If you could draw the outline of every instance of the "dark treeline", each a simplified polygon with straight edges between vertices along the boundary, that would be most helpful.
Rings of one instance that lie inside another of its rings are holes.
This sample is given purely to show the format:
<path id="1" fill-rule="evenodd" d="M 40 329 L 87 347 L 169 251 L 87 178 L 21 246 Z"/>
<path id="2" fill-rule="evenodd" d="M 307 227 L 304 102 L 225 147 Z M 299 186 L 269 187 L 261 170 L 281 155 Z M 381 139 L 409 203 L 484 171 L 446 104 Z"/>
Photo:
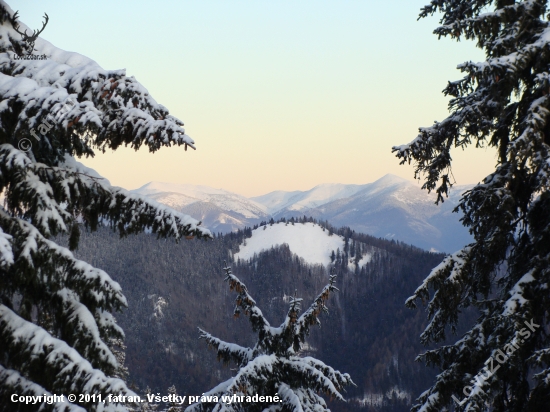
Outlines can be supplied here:
<path id="1" fill-rule="evenodd" d="M 121 285 L 128 300 L 129 308 L 116 317 L 126 333 L 127 363 L 130 373 L 129 382 L 142 391 L 147 385 L 155 392 L 164 393 L 174 383 L 180 395 L 201 394 L 235 373 L 232 366 L 224 368 L 198 337 L 197 326 L 225 340 L 245 345 L 252 343 L 249 327 L 245 318 L 233 319 L 233 301 L 235 297 L 223 281 L 223 261 L 231 262 L 235 273 L 248 285 L 250 292 L 270 322 L 277 327 L 283 319 L 288 307 L 288 297 L 296 294 L 308 303 L 328 280 L 327 267 L 308 264 L 291 252 L 285 244 L 260 253 L 250 260 L 233 262 L 232 255 L 238 251 L 240 244 L 252 235 L 252 227 L 223 235 L 219 234 L 209 241 L 160 241 L 150 235 L 131 236 L 121 240 L 108 229 L 83 234 L 77 255 L 109 273 Z M 423 350 L 418 337 L 425 325 L 426 314 L 423 310 L 410 311 L 404 307 L 404 302 L 431 269 L 440 262 L 442 255 L 427 252 L 399 242 L 383 240 L 304 217 L 300 219 L 280 220 L 286 224 L 312 222 L 321 226 L 331 234 L 344 236 L 344 249 L 335 251 L 332 265 L 338 276 L 337 285 L 340 290 L 328 303 L 330 314 L 321 317 L 322 327 L 314 329 L 304 351 L 342 371 L 350 373 L 358 388 L 347 389 L 348 404 L 330 404 L 333 411 L 357 410 L 365 394 L 391 395 L 371 410 L 405 411 L 410 403 L 434 378 L 435 372 L 413 361 L 417 354 Z M 367 254 L 371 257 L 368 263 L 357 269 L 354 264 Z M 396 390 L 405 392 L 410 396 L 398 398 Z M 278 223 L 272 220 L 258 226 Z M 362 408 L 371 409 L 367 402 Z"/>

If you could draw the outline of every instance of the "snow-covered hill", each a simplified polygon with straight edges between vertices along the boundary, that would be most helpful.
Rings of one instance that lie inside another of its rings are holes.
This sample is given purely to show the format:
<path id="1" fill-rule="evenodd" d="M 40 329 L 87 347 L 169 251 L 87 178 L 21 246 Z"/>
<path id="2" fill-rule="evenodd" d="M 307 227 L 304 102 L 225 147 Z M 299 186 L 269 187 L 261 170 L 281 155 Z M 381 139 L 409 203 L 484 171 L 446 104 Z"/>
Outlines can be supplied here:
<path id="1" fill-rule="evenodd" d="M 252 231 L 252 237 L 245 240 L 241 246 L 239 252 L 234 254 L 234 260 L 240 259 L 247 260 L 264 250 L 268 250 L 273 247 L 287 244 L 291 252 L 304 259 L 307 263 L 314 264 L 320 264 L 326 266 L 331 263 L 331 254 L 344 250 L 344 238 L 334 234 L 329 234 L 329 231 L 318 225 L 313 223 L 280 223 L 262 226 Z M 359 268 L 370 261 L 371 255 L 372 254 L 365 252 L 359 261 Z M 355 270 L 355 263 L 351 260 L 348 265 L 351 270 Z"/>
<path id="2" fill-rule="evenodd" d="M 299 224 L 279 223 L 277 224 L 262 226 L 252 231 L 252 237 L 245 240 L 246 245 L 241 245 L 239 252 L 234 255 L 234 260 L 241 259 L 246 261 L 263 250 L 267 250 L 274 246 L 288 244 L 290 251 L 302 258 L 307 262 L 311 264 L 316 264 L 329 265 L 331 252 L 338 249 L 343 250 L 344 244 L 344 239 L 336 235 L 329 236 L 328 231 L 319 226 L 312 223 Z"/>

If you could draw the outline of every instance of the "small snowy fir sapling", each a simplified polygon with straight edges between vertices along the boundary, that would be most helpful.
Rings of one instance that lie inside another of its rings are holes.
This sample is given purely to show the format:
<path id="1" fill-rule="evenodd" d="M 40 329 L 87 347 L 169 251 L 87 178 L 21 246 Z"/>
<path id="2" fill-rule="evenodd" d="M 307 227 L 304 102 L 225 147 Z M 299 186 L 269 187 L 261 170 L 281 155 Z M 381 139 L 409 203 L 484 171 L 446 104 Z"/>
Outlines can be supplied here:
<path id="1" fill-rule="evenodd" d="M 450 114 L 445 120 L 419 130 L 419 134 L 411 143 L 393 148 L 402 163 L 415 163 L 415 177 L 425 177 L 424 189 L 437 191 L 438 201 L 443 201 L 450 185 L 451 148 L 462 149 L 473 144 L 479 147 L 494 147 L 498 153 L 496 170 L 462 197 L 456 210 L 463 213 L 462 221 L 474 238 L 474 242 L 448 256 L 430 274 L 407 302 L 408 307 L 416 307 L 417 300 L 427 302 L 430 321 L 421 336 L 421 341 L 426 345 L 444 341 L 446 329 L 455 331 L 461 312 L 472 306 L 479 312 L 479 319 L 456 343 L 429 350 L 420 356 L 427 364 L 441 368 L 434 384 L 419 397 L 413 411 L 431 412 L 446 410 L 508 412 L 548 411 L 550 403 L 550 336 L 549 332 L 550 284 L 550 28 L 548 1 L 433 0 L 421 10 L 420 18 L 441 12 L 441 25 L 434 31 L 438 36 L 474 40 L 485 52 L 487 60 L 476 63 L 471 61 L 458 65 L 465 77 L 447 84 L 444 93 L 452 97 L 449 104 Z"/>
<path id="2" fill-rule="evenodd" d="M 313 412 L 328 411 L 326 402 L 318 393 L 322 393 L 333 399 L 345 401 L 340 392 L 347 385 L 354 385 L 349 375 L 340 372 L 312 357 L 300 357 L 299 352 L 312 325 L 320 325 L 319 316 L 321 312 L 328 312 L 325 303 L 331 293 L 338 290 L 334 285 L 336 276 L 331 274 L 329 282 L 307 310 L 299 315 L 302 298 L 291 298 L 289 311 L 283 323 L 278 327 L 271 327 L 248 292 L 246 287 L 231 271 L 231 267 L 224 267 L 229 288 L 237 293 L 234 316 L 238 318 L 241 313 L 248 317 L 253 331 L 259 335 L 254 348 L 242 347 L 236 344 L 225 342 L 200 329 L 200 338 L 204 339 L 209 347 L 216 349 L 218 359 L 227 364 L 234 361 L 240 368 L 236 375 L 202 395 L 198 401 L 187 408 L 185 412 L 212 411 L 296 411 Z M 271 397 L 262 399 L 258 397 Z"/>
<path id="3" fill-rule="evenodd" d="M 33 31 L 14 19 L 14 12 L 4 1 L 0 1 L 0 190 L 5 200 L 0 209 L 0 411 L 126 411 L 122 402 L 101 403 L 98 396 L 135 395 L 120 378 L 124 377 L 123 359 L 111 351 L 110 344 L 125 337 L 111 313 L 126 307 L 127 303 L 119 285 L 104 272 L 76 258 L 71 251 L 77 247 L 81 226 L 94 230 L 103 222 L 107 222 L 122 235 L 150 230 L 159 236 L 179 239 L 185 236 L 210 237 L 210 233 L 188 216 L 113 186 L 74 159 L 94 155 L 95 150 L 103 151 L 129 145 L 136 149 L 146 146 L 153 152 L 164 146 L 181 145 L 193 147 L 193 141 L 184 133 L 183 124 L 152 98 L 144 87 L 122 70 L 108 71 L 82 55 L 61 50 L 39 37 L 31 48 L 14 29 Z M 70 394 L 95 395 L 95 399 L 81 403 L 80 399 L 49 404 L 44 399 L 33 404 L 11 402 L 11 394 L 30 396 Z M 68 235 L 68 248 L 55 243 L 52 239 L 63 232 Z M 47 56 L 44 60 L 20 59 L 27 56 Z"/>
<path id="4" fill-rule="evenodd" d="M 119 338 L 111 338 L 109 344 L 109 348 L 115 357 L 117 362 L 117 367 L 113 373 L 112 376 L 126 381 L 129 374 L 127 366 L 125 365 L 126 361 L 126 346 L 123 339 Z"/>
<path id="5" fill-rule="evenodd" d="M 147 385 L 145 392 L 144 397 L 141 398 L 145 401 L 139 405 L 139 409 L 137 409 L 137 411 L 142 412 L 155 412 L 158 410 L 159 406 L 158 404 L 153 402 L 153 398 L 157 395 L 153 393 L 152 394 L 151 388 Z"/>
<path id="6" fill-rule="evenodd" d="M 179 395 L 177 394 L 177 390 L 174 384 L 172 386 L 168 388 L 167 393 L 170 398 L 170 399 L 167 406 L 166 412 L 180 412 L 182 411 L 182 407 L 180 403 L 181 402 L 176 401 L 176 400 Z"/>

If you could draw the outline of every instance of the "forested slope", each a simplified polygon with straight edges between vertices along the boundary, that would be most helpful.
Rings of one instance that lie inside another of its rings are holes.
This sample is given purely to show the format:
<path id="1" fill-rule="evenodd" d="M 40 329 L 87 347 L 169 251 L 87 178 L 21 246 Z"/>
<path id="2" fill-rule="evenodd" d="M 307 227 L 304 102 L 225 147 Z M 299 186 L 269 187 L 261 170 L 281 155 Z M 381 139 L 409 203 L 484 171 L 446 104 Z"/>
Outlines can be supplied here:
<path id="1" fill-rule="evenodd" d="M 247 284 L 251 293 L 270 322 L 276 326 L 282 321 L 288 308 L 287 297 L 295 293 L 307 301 L 315 296 L 327 281 L 327 269 L 319 265 L 309 265 L 291 253 L 286 244 L 261 253 L 249 261 L 232 262 L 232 254 L 238 251 L 239 243 L 251 235 L 250 229 L 216 237 L 209 241 L 185 241 L 184 246 L 171 241 L 158 241 L 154 235 L 131 236 L 121 240 L 107 228 L 93 233 L 83 233 L 77 255 L 111 274 L 121 285 L 129 303 L 129 308 L 117 318 L 126 333 L 127 363 L 130 373 L 129 381 L 143 390 L 148 384 L 155 392 L 165 393 L 168 386 L 175 384 L 180 394 L 201 394 L 235 372 L 218 364 L 214 356 L 198 338 L 197 326 L 225 340 L 245 345 L 252 342 L 247 321 L 233 318 L 234 296 L 224 283 L 222 269 L 224 260 L 231 262 L 235 273 Z M 418 336 L 425 326 L 425 312 L 406 310 L 404 303 L 431 268 L 441 262 L 441 255 L 430 253 L 404 244 L 378 239 L 346 229 L 328 228 L 332 232 L 368 245 L 372 258 L 361 270 L 351 272 L 336 260 L 333 265 L 338 275 L 337 285 L 340 291 L 328 304 L 331 313 L 321 317 L 322 327 L 313 330 L 306 352 L 342 371 L 350 373 L 358 388 L 350 388 L 345 396 L 351 401 L 348 405 L 332 404 L 331 409 L 340 410 L 375 407 L 379 410 L 407 410 L 405 405 L 433 380 L 435 372 L 413 361 L 417 354 L 422 351 Z M 392 393 L 397 400 L 388 400 Z"/>

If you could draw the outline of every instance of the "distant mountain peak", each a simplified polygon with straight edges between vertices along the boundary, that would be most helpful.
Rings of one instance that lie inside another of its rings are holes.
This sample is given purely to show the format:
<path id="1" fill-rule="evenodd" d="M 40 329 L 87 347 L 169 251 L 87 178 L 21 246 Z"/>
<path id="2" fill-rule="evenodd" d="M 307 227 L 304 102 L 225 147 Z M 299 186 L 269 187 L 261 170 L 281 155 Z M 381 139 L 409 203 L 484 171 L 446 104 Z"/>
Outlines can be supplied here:
<path id="1" fill-rule="evenodd" d="M 390 185 L 399 184 L 403 183 L 414 184 L 414 183 L 407 179 L 391 174 L 387 174 L 372 183 L 374 184 L 379 184 Z"/>

